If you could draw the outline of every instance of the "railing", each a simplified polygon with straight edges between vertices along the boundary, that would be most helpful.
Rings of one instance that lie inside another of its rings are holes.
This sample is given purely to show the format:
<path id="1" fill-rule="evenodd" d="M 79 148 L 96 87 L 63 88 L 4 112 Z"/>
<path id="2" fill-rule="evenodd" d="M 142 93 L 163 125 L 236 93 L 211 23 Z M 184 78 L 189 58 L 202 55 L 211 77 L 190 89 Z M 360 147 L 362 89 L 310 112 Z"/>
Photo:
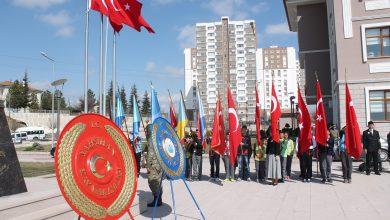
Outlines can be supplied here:
<path id="1" fill-rule="evenodd" d="M 40 110 L 24 109 L 18 109 L 10 108 L 6 108 L 4 109 L 7 114 L 7 112 L 18 113 L 52 113 L 52 111 L 50 110 Z M 68 114 L 69 116 L 70 112 L 69 110 L 68 110 L 59 110 L 60 114 Z M 54 113 L 57 113 L 57 110 L 54 110 Z"/>

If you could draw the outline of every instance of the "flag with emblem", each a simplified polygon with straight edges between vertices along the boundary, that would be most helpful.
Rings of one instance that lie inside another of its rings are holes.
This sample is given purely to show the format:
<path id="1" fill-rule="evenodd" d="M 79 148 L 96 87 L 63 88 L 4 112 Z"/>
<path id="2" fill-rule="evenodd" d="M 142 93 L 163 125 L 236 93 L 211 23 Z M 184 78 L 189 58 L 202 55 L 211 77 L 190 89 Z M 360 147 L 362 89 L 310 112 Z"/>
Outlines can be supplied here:
<path id="1" fill-rule="evenodd" d="M 227 89 L 228 100 L 228 104 L 229 134 L 229 140 L 230 160 L 231 164 L 235 164 L 235 162 L 237 158 L 238 147 L 240 144 L 242 140 L 241 127 L 240 127 L 238 115 L 236 110 L 235 105 L 232 94 L 229 86 Z"/>
<path id="2" fill-rule="evenodd" d="M 316 93 L 317 99 L 316 109 L 315 128 L 315 138 L 316 142 L 320 144 L 322 146 L 326 146 L 328 136 L 327 131 L 328 133 L 327 124 L 325 110 L 323 100 L 323 98 L 319 81 L 317 80 L 316 86 L 317 94 Z"/>
<path id="3" fill-rule="evenodd" d="M 348 154 L 356 159 L 359 159 L 362 153 L 363 148 L 362 146 L 361 135 L 358 121 L 357 120 L 356 114 L 353 103 L 348 84 L 346 84 L 346 121 L 345 136 L 345 140 L 346 150 Z"/>
<path id="4" fill-rule="evenodd" d="M 281 110 L 280 103 L 279 103 L 275 89 L 274 83 L 272 83 L 272 87 L 271 106 L 271 136 L 273 141 L 278 143 L 280 142 L 279 129 L 279 120 L 281 116 Z"/>
<path id="5" fill-rule="evenodd" d="M 298 114 L 299 112 L 298 118 L 300 133 L 299 131 L 298 146 L 298 151 L 299 155 L 301 155 L 308 150 L 312 144 L 312 140 L 311 117 L 306 105 L 303 99 L 299 86 L 298 87 Z"/>

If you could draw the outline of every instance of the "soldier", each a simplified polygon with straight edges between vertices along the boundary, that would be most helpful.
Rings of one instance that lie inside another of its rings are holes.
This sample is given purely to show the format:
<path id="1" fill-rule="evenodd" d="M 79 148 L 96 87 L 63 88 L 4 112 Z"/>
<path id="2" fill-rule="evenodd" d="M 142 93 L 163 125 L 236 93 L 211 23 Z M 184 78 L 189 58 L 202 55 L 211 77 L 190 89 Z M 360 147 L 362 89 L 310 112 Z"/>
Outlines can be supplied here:
<path id="1" fill-rule="evenodd" d="M 158 163 L 156 155 L 154 150 L 153 147 L 151 139 L 152 125 L 147 120 L 146 132 L 146 136 L 147 142 L 145 151 L 147 152 L 146 159 L 146 165 L 148 177 L 148 184 L 150 189 L 151 189 L 153 196 L 153 201 L 147 204 L 148 207 L 154 207 L 156 201 L 157 199 L 157 205 L 159 208 L 162 204 L 162 184 L 161 179 L 163 172 L 159 164 Z"/>

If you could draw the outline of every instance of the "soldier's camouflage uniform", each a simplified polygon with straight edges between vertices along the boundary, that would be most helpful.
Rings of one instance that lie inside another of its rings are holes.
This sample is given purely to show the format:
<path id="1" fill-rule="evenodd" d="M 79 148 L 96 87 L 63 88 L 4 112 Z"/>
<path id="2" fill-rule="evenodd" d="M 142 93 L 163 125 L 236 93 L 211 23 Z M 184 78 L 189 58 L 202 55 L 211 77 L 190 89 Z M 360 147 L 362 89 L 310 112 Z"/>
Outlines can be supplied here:
<path id="1" fill-rule="evenodd" d="M 146 135 L 147 141 L 146 147 L 145 151 L 147 152 L 146 161 L 146 167 L 148 171 L 149 169 L 148 178 L 148 183 L 154 197 L 157 197 L 159 192 L 159 186 L 160 188 L 160 197 L 162 194 L 162 187 L 160 187 L 160 183 L 162 175 L 162 170 L 157 160 L 157 158 L 154 150 L 153 147 L 151 138 L 152 124 L 149 124 L 146 129 L 148 131 Z"/>

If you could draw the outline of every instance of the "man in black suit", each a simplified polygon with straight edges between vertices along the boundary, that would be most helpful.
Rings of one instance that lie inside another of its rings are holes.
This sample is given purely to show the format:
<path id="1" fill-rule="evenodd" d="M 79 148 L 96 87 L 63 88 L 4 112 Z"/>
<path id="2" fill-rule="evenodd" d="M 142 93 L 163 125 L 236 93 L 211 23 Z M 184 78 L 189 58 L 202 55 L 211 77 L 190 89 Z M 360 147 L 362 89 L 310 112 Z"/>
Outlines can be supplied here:
<path id="1" fill-rule="evenodd" d="M 374 124 L 371 120 L 368 124 L 369 129 L 363 132 L 363 146 L 366 153 L 366 174 L 370 176 L 370 168 L 371 160 L 373 159 L 374 166 L 374 170 L 376 175 L 381 175 L 378 168 L 379 158 L 378 150 L 380 149 L 380 139 L 379 132 L 375 130 L 374 129 Z"/>

